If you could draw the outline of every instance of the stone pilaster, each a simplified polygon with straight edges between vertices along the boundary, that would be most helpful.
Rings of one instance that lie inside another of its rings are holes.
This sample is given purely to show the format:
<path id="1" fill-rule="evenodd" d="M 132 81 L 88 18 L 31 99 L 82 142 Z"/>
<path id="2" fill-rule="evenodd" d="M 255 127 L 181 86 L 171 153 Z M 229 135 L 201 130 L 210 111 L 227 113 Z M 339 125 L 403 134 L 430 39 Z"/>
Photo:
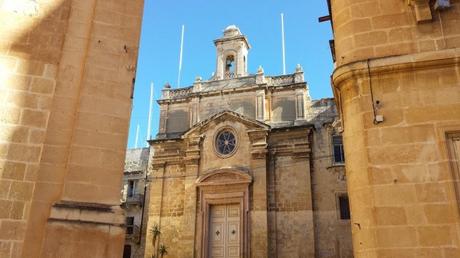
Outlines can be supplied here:
<path id="1" fill-rule="evenodd" d="M 200 149 L 202 140 L 200 136 L 190 136 L 188 139 L 187 147 L 185 155 L 185 160 L 184 201 L 183 230 L 181 242 L 181 247 L 184 257 L 188 256 L 192 257 L 195 252 L 196 230 L 197 208 L 197 195 L 196 180 L 199 174 Z"/>
<path id="2" fill-rule="evenodd" d="M 250 149 L 251 155 L 250 168 L 253 177 L 252 196 L 253 203 L 250 212 L 251 245 L 250 251 L 251 257 L 268 257 L 268 225 L 267 202 L 267 135 L 268 134 L 266 130 L 255 130 L 253 131 L 249 131 L 249 135 L 251 143 L 251 147 Z"/>
<path id="3" fill-rule="evenodd" d="M 313 212 L 310 167 L 310 156 L 311 152 L 309 140 L 310 129 L 306 128 L 299 128 L 292 130 L 288 130 L 280 129 L 272 132 L 269 140 L 270 156 L 272 163 L 270 170 L 270 205 L 269 209 L 270 227 L 270 234 L 274 234 L 270 241 L 271 244 L 270 255 L 280 257 L 315 257 L 315 246 Z"/>

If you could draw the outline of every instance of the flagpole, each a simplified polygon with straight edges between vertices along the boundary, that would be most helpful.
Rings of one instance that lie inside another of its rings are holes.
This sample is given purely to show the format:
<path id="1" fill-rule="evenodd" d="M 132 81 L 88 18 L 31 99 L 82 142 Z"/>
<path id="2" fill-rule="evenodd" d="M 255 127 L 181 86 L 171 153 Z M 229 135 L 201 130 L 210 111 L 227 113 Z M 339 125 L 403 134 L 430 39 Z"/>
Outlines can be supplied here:
<path id="1" fill-rule="evenodd" d="M 151 88 L 149 102 L 149 108 L 148 119 L 147 136 L 147 141 L 151 139 L 151 122 L 152 108 L 153 100 L 154 86 L 153 82 L 151 82 Z"/>
<path id="2" fill-rule="evenodd" d="M 284 22 L 284 13 L 281 13 L 281 27 L 282 45 L 282 59 L 283 71 L 283 75 L 287 74 L 286 73 L 286 69 L 285 54 L 285 39 Z"/>
<path id="3" fill-rule="evenodd" d="M 179 67 L 177 83 L 177 87 L 180 87 L 181 79 L 182 63 L 183 57 L 183 53 L 184 35 L 185 27 L 186 26 L 182 25 L 181 39 L 180 50 L 179 63 Z"/>
<path id="4" fill-rule="evenodd" d="M 138 144 L 139 134 L 139 124 L 137 124 L 136 132 L 135 141 L 135 148 L 138 148 Z"/>

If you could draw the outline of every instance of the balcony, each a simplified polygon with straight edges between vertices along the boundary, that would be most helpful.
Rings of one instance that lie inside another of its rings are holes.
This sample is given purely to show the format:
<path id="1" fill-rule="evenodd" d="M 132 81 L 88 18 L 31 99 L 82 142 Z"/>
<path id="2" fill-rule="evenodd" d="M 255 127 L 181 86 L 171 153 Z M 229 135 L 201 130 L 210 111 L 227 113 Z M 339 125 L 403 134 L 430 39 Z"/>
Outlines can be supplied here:
<path id="1" fill-rule="evenodd" d="M 125 200 L 122 203 L 122 205 L 128 206 L 129 205 L 137 205 L 142 206 L 143 202 L 144 196 L 143 194 L 134 194 L 130 196 L 127 196 Z"/>

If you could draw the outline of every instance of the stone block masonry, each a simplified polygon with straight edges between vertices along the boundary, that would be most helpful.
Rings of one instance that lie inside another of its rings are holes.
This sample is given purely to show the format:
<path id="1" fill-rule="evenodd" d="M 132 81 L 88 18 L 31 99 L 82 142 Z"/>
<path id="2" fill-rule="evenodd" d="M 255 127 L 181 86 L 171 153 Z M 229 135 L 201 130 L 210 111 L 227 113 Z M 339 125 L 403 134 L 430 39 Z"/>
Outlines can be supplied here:
<path id="1" fill-rule="evenodd" d="M 460 130 L 460 40 L 460 0 L 450 0 L 450 8 L 440 10 L 431 5 L 434 1 L 417 0 L 413 1 L 382 0 L 348 1 L 332 0 L 331 5 L 334 24 L 337 67 L 333 75 L 333 87 L 341 115 L 344 137 L 348 188 L 351 208 L 354 257 L 460 257 L 458 176 L 459 154 L 455 136 Z M 376 115 L 383 116 L 383 122 L 376 120 Z"/>
<path id="2" fill-rule="evenodd" d="M 65 255 L 71 257 L 121 257 L 124 238 L 122 214 L 119 210 L 119 187 L 122 177 L 125 148 L 130 113 L 132 84 L 137 58 L 143 4 L 142 0 L 129 1 L 97 0 L 84 1 L 70 0 L 1 0 L 0 5 L 0 33 L 3 35 L 0 44 L 0 257 L 61 257 Z"/>

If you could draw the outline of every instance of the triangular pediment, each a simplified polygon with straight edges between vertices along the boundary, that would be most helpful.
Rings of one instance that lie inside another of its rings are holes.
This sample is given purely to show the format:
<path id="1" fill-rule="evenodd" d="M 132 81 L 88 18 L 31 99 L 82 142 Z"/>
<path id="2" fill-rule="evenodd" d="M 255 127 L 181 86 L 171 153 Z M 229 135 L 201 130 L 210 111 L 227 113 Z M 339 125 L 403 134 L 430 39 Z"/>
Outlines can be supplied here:
<path id="1" fill-rule="evenodd" d="M 266 130 L 270 129 L 270 126 L 264 123 L 229 110 L 225 110 L 214 115 L 196 124 L 183 134 L 183 137 L 186 137 L 198 131 L 202 131 L 205 128 L 212 123 L 218 123 L 221 121 L 232 121 L 237 123 L 241 123 L 247 126 L 248 128 L 256 130 L 259 129 Z"/>

